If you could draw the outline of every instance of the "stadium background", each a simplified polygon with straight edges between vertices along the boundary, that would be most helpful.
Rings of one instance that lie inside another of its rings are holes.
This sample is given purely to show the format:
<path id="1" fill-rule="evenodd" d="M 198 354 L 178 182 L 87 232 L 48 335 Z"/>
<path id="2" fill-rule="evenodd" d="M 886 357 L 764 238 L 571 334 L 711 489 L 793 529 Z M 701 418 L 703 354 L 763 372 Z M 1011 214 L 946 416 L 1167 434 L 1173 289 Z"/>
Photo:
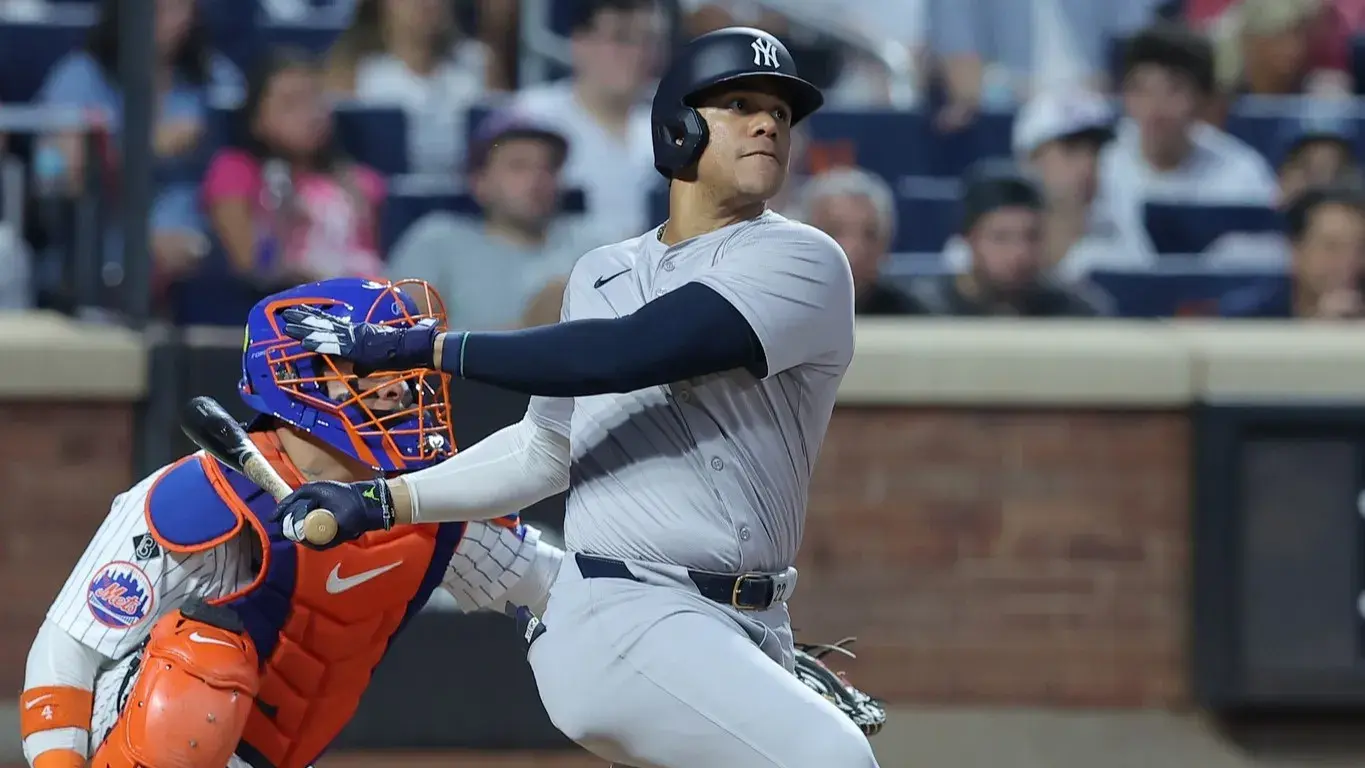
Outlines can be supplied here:
<path id="1" fill-rule="evenodd" d="M 799 634 L 820 639 L 859 634 L 861 656 L 843 665 L 857 683 L 891 702 L 891 725 L 875 742 L 885 766 L 1359 765 L 1365 754 L 1356 715 L 1365 703 L 1361 489 L 1365 478 L 1365 364 L 1356 327 L 1161 320 L 1240 285 L 1286 275 L 1208 268 L 1197 252 L 1228 233 L 1275 234 L 1283 223 L 1275 207 L 1174 205 L 1148 212 L 1153 238 L 1184 252 L 1152 268 L 1090 276 L 1113 294 L 1127 322 L 868 319 L 816 479 L 795 607 Z M 0 628 L 0 684 L 18 692 L 31 632 L 113 496 L 140 475 L 187 449 L 173 421 L 187 396 L 210 393 L 235 409 L 241 313 L 216 242 L 200 268 L 167 288 L 148 257 L 159 177 L 152 171 L 151 0 L 123 0 L 124 131 L 110 135 L 96 114 L 42 103 L 48 70 L 84 39 L 100 8 L 83 2 L 0 1 L 0 127 L 7 136 L 0 197 L 9 235 L 26 241 L 28 307 L 0 315 L 0 431 L 7 530 L 0 540 L 0 574 L 13 593 Z M 891 184 L 901 227 L 882 272 L 894 281 L 943 270 L 942 251 L 958 220 L 956 178 L 975 159 L 1009 155 L 1013 107 L 987 104 L 967 125 L 944 131 L 925 61 L 900 23 L 871 28 L 831 23 L 818 2 L 752 3 L 773 12 L 820 79 L 833 85 L 859 60 L 889 72 L 884 96 L 859 91 L 810 121 L 802 176 L 853 163 Z M 546 723 L 515 636 L 502 616 L 460 614 L 435 606 L 398 643 L 339 750 L 321 765 L 591 765 Z M 381 252 L 426 211 L 476 209 L 460 178 L 420 179 L 410 163 L 404 110 L 359 102 L 337 106 L 337 132 L 348 154 L 387 175 L 390 193 L 380 219 Z M 569 74 L 566 39 L 578 4 L 569 0 L 454 2 L 464 30 L 487 41 L 521 87 Z M 350 21 L 348 3 L 200 0 L 214 47 L 245 69 L 266 44 L 286 43 L 323 54 Z M 1359 98 L 1290 96 L 1229 99 L 1224 127 L 1272 157 L 1288 127 L 1328 116 L 1335 129 L 1359 144 Z M 44 135 L 81 130 L 91 150 L 121 157 L 115 170 L 91 162 L 85 186 L 54 195 L 40 167 Z M 464 383 L 456 389 L 457 433 L 466 444 L 521 416 L 522 398 Z M 469 104 L 468 136 L 508 95 L 489 92 Z M 7 702 L 0 765 L 18 760 L 17 717 Z M 663 4 L 672 38 L 708 10 Z M 528 512 L 529 519 L 558 529 L 563 507 L 553 499 Z M 926 3 L 882 0 L 884 19 L 924 12 Z M 208 110 L 208 136 L 227 131 L 229 103 Z M 1144 11 L 1176 18 L 1190 9 L 1168 2 Z M 1122 39 L 1105 40 L 1106 60 L 1117 67 Z M 222 318 L 221 328 L 180 323 L 186 316 Z M 1365 55 L 1354 56 L 1354 85 L 1365 86 Z M 113 248 L 103 236 L 111 219 L 121 222 Z M 572 189 L 562 197 L 570 210 L 585 203 Z"/>

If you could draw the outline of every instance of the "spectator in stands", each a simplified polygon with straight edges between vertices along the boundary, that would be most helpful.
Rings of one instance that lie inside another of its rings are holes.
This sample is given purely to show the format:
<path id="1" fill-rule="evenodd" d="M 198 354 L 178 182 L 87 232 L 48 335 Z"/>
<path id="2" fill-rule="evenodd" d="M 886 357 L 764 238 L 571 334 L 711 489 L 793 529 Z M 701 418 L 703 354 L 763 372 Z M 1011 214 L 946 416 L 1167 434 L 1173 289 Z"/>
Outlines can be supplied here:
<path id="1" fill-rule="evenodd" d="M 1313 54 L 1314 43 L 1321 43 L 1324 24 L 1329 21 L 1323 0 L 1240 0 L 1211 29 L 1216 51 L 1216 70 L 1219 91 L 1226 94 L 1287 95 L 1303 93 L 1349 94 L 1351 79 L 1344 66 L 1328 69 L 1320 68 Z"/>
<path id="2" fill-rule="evenodd" d="M 1110 40 L 1128 35 L 1151 22 L 1161 0 L 972 0 L 929 0 L 929 48 L 935 59 L 947 100 L 937 119 L 943 130 L 958 130 L 971 122 L 980 109 L 1007 109 L 1029 100 L 1035 92 L 1084 87 L 1107 91 Z"/>
<path id="3" fill-rule="evenodd" d="M 392 249 L 389 272 L 392 279 L 419 278 L 430 282 L 445 298 L 451 327 L 481 330 L 517 327 L 532 300 L 549 282 L 568 274 L 577 258 L 602 241 L 588 236 L 584 224 L 559 215 L 560 177 L 569 148 L 566 138 L 555 129 L 510 112 L 491 116 L 482 123 L 470 154 L 469 185 L 483 213 L 481 219 L 444 212 L 431 212 L 415 222 Z"/>
<path id="4" fill-rule="evenodd" d="M 918 278 L 911 282 L 909 294 L 918 314 L 968 316 L 1085 317 L 1107 314 L 1109 310 L 1102 298 L 1091 289 L 1064 286 L 1050 279 L 1045 263 L 1043 226 L 1046 205 L 1043 189 L 1020 171 L 988 161 L 971 170 L 964 187 L 962 235 L 971 251 L 969 267 L 964 273 Z"/>
<path id="5" fill-rule="evenodd" d="M 919 98 L 921 52 L 925 43 L 928 0 L 896 0 L 893 12 L 888 13 L 887 0 L 787 0 L 777 3 L 748 0 L 679 0 L 679 5 L 684 14 L 684 26 L 691 36 L 734 25 L 757 27 L 782 38 L 801 65 L 803 75 L 821 80 L 820 64 L 827 61 L 828 83 L 818 82 L 825 94 L 827 108 L 860 108 L 889 105 L 891 98 L 891 73 L 881 55 L 903 56 L 909 82 L 900 82 L 895 85 L 912 89 L 906 97 L 912 102 Z"/>
<path id="6" fill-rule="evenodd" d="M 1292 247 L 1292 258 L 1289 281 L 1276 280 L 1230 293 L 1219 301 L 1220 314 L 1225 317 L 1260 318 L 1360 319 L 1365 313 L 1362 292 L 1365 288 L 1365 197 L 1359 189 L 1348 187 L 1315 187 L 1301 194 L 1287 210 L 1287 228 Z"/>
<path id="7" fill-rule="evenodd" d="M 1124 66 L 1123 103 L 1128 118 L 1120 123 L 1115 140 L 1102 151 L 1100 162 L 1100 200 L 1126 246 L 1111 253 L 1108 258 L 1092 260 L 1089 268 L 1142 268 L 1155 262 L 1156 255 L 1144 225 L 1144 205 L 1149 202 L 1207 204 L 1274 205 L 1278 196 L 1277 179 L 1265 159 L 1246 143 L 1198 119 L 1214 90 L 1213 50 L 1206 37 L 1179 26 L 1164 24 L 1144 30 L 1130 42 Z"/>
<path id="8" fill-rule="evenodd" d="M 609 240 L 637 235 L 653 224 L 648 218 L 647 190 L 661 182 L 653 163 L 649 105 L 642 100 L 663 41 L 662 16 L 654 0 L 583 0 L 575 5 L 571 36 L 572 77 L 523 90 L 516 98 L 515 108 L 538 121 L 557 126 L 568 139 L 570 151 L 563 173 L 566 185 L 584 189 L 592 225 Z"/>
<path id="9" fill-rule="evenodd" d="M 160 278 L 181 276 L 196 266 L 206 251 L 204 225 L 197 202 L 197 186 L 207 154 L 206 117 L 210 103 L 228 103 L 241 97 L 241 75 L 227 59 L 210 51 L 206 30 L 199 19 L 194 0 L 157 0 L 155 7 L 157 122 L 152 139 L 157 161 L 153 171 L 156 191 L 151 220 L 153 257 Z M 86 46 L 63 57 L 48 74 L 37 100 L 46 105 L 80 108 L 115 136 L 121 125 L 122 97 L 118 65 L 120 0 L 103 0 Z M 105 157 L 87 159 L 81 135 L 74 133 L 50 138 L 39 149 L 34 168 L 44 187 L 76 190 L 82 185 L 87 162 L 117 164 L 110 143 Z M 113 263 L 120 263 L 121 241 L 113 224 L 105 236 L 105 254 Z M 106 213 L 106 221 L 117 221 L 117 211 Z"/>
<path id="10" fill-rule="evenodd" d="M 231 271 L 266 293 L 288 285 L 340 276 L 380 276 L 385 269 L 376 249 L 378 212 L 385 198 L 385 183 L 377 171 L 351 161 L 341 153 L 332 137 L 332 120 L 319 67 L 307 54 L 276 50 L 265 57 L 250 78 L 239 129 L 243 146 L 222 149 L 212 161 L 202 188 L 214 234 L 225 250 Z"/>
<path id="11" fill-rule="evenodd" d="M 1106 99 L 1088 90 L 1044 92 L 1030 101 L 1017 115 L 1013 128 L 1012 145 L 1016 161 L 1039 179 L 1047 202 L 1044 226 L 1044 261 L 1056 277 L 1068 283 L 1083 279 L 1092 262 L 1107 260 L 1112 252 L 1124 248 L 1104 206 L 1095 204 L 1098 187 L 1098 158 L 1103 147 L 1113 139 L 1115 116 Z M 969 266 L 970 250 L 961 238 L 954 238 L 944 251 L 949 268 L 961 272 Z"/>
<path id="12" fill-rule="evenodd" d="M 880 275 L 887 259 L 897 224 L 897 217 L 892 190 L 881 178 L 861 168 L 839 168 L 817 175 L 805 185 L 797 218 L 820 229 L 838 242 L 847 256 L 853 273 L 857 313 L 863 315 L 898 315 L 913 314 L 915 307 L 906 294 Z"/>
<path id="13" fill-rule="evenodd" d="M 1355 85 L 1351 67 L 1351 38 L 1365 27 L 1365 0 L 1321 0 L 1322 12 L 1312 27 L 1307 54 L 1309 75 L 1305 90 L 1311 93 L 1320 92 L 1333 93 L 1344 90 L 1349 93 Z M 1242 23 L 1241 6 L 1245 0 L 1184 0 L 1184 19 L 1217 38 L 1235 38 Z M 1267 9 L 1273 13 L 1291 12 L 1299 0 L 1272 0 L 1261 5 L 1278 6 Z M 1261 9 L 1253 13 L 1265 13 Z"/>
<path id="14" fill-rule="evenodd" d="M 1289 123 L 1284 142 L 1284 150 L 1279 170 L 1281 205 L 1286 206 L 1309 187 L 1337 185 L 1361 185 L 1361 174 L 1355 154 L 1353 131 L 1350 122 L 1327 121 L 1319 123 L 1295 120 Z"/>
<path id="15" fill-rule="evenodd" d="M 332 92 L 368 103 L 403 107 L 408 116 L 410 168 L 413 172 L 447 176 L 462 167 L 468 110 L 484 94 L 489 74 L 490 50 L 479 41 L 465 38 L 456 25 L 450 3 L 443 0 L 361 0 L 352 22 L 333 46 L 327 58 L 327 81 Z"/>

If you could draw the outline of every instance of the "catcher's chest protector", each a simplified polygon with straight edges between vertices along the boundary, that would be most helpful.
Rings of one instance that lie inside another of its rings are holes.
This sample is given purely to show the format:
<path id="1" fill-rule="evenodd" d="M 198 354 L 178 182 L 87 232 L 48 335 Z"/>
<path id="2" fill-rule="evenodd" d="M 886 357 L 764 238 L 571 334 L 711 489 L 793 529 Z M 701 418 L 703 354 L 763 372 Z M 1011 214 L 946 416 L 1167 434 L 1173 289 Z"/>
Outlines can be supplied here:
<path id="1" fill-rule="evenodd" d="M 463 524 L 406 526 L 372 534 L 327 551 L 314 551 L 284 539 L 278 523 L 270 522 L 276 503 L 252 483 L 210 458 L 195 455 L 167 471 L 150 493 L 148 521 L 162 546 L 173 553 L 206 549 L 239 534 L 244 525 L 251 528 L 262 541 L 262 560 L 257 581 L 239 593 L 218 601 L 241 617 L 263 663 L 258 706 L 249 719 L 239 754 L 250 761 L 250 750 L 277 768 L 306 768 L 332 742 L 353 715 L 373 671 L 406 619 L 417 612 L 438 585 L 464 530 Z M 291 485 L 301 484 L 302 478 L 261 438 L 257 444 Z"/>

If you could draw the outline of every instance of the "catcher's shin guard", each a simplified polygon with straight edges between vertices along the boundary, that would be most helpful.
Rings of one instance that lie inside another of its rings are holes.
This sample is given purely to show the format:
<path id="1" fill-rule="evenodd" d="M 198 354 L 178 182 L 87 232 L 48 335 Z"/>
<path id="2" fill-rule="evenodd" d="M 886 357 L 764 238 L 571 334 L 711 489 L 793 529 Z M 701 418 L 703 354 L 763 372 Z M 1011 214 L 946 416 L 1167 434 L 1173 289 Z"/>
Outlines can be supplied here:
<path id="1" fill-rule="evenodd" d="M 225 768 L 242 736 L 259 684 L 258 656 L 239 618 L 230 609 L 196 603 L 161 618 L 153 629 L 144 650 L 136 679 L 123 704 L 116 723 L 91 760 L 91 768 Z"/>

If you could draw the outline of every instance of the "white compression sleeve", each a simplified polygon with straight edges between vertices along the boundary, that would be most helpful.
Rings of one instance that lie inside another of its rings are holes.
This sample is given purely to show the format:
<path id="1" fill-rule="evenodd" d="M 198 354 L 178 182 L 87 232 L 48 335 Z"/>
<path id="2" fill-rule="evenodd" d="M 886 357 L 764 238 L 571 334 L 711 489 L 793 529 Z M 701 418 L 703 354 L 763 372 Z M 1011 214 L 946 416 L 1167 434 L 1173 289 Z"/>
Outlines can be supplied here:
<path id="1" fill-rule="evenodd" d="M 566 490 L 569 483 L 570 446 L 568 438 L 551 429 L 538 425 L 529 415 L 521 421 L 499 431 L 441 463 L 402 477 L 402 481 L 410 490 L 413 523 L 428 523 L 485 520 L 513 514 L 543 499 Z"/>
<path id="2" fill-rule="evenodd" d="M 99 653 L 83 644 L 61 628 L 49 621 L 43 621 L 28 655 L 26 664 L 25 689 L 50 686 L 94 690 L 96 676 L 106 659 Z M 23 743 L 24 755 L 31 765 L 38 754 L 55 749 L 70 749 L 84 755 L 89 756 L 89 729 L 59 728 L 31 734 Z"/>

